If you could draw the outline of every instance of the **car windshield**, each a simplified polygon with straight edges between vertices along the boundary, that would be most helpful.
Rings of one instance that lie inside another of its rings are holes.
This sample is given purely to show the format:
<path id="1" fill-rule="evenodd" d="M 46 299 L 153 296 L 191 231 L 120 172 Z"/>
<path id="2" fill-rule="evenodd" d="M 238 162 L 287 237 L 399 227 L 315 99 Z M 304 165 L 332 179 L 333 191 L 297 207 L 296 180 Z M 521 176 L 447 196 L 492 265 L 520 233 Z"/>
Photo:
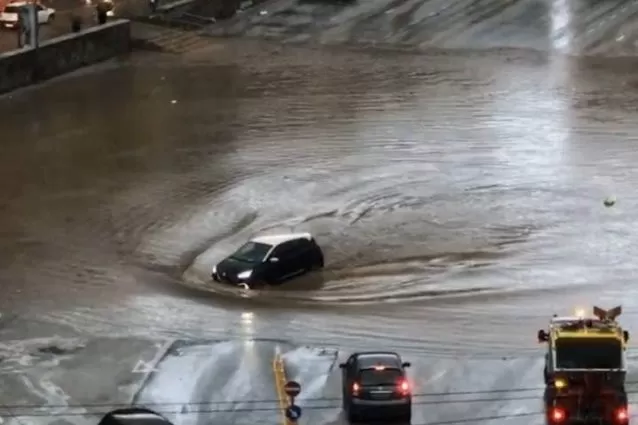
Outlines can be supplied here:
<path id="1" fill-rule="evenodd" d="M 394 385 L 401 379 L 403 375 L 401 371 L 396 369 L 374 370 L 365 370 L 361 371 L 360 375 L 360 379 L 361 385 L 365 386 L 386 385 Z"/>
<path id="2" fill-rule="evenodd" d="M 598 338 L 586 339 L 565 338 L 556 340 L 556 367 L 562 369 L 618 369 L 622 367 L 622 346 L 620 341 L 614 338 Z"/>
<path id="3" fill-rule="evenodd" d="M 248 242 L 231 255 L 231 258 L 242 261 L 252 263 L 259 263 L 265 260 L 266 255 L 269 253 L 273 246 L 266 244 L 254 242 Z"/>

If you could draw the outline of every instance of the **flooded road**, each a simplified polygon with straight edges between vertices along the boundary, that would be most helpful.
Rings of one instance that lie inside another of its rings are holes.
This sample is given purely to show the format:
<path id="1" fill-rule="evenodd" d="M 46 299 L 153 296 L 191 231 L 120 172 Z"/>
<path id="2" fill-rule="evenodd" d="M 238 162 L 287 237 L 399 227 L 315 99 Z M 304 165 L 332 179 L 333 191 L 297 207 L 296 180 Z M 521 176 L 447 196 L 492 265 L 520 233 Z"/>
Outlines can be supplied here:
<path id="1" fill-rule="evenodd" d="M 276 403 L 265 407 L 267 414 L 234 402 L 274 400 L 269 356 L 281 351 L 290 375 L 307 387 L 308 410 L 319 398 L 330 402 L 309 415 L 313 423 L 339 423 L 338 379 L 331 367 L 351 350 L 362 348 L 396 349 L 410 358 L 420 395 L 431 397 L 416 405 L 415 423 L 486 421 L 540 423 L 537 388 L 541 385 L 541 351 L 534 336 L 551 314 L 594 303 L 607 307 L 623 303 L 623 324 L 634 329 L 638 312 L 635 284 L 638 238 L 634 231 L 638 151 L 635 147 L 637 76 L 635 59 L 587 59 L 531 50 L 404 52 L 383 50 L 293 45 L 237 39 L 211 42 L 211 47 L 185 56 L 138 55 L 123 63 L 112 63 L 0 99 L 3 129 L 0 277 L 2 285 L 0 358 L 42 358 L 41 339 L 28 349 L 17 340 L 50 337 L 86 339 L 62 361 L 3 362 L 3 375 L 48 377 L 37 400 L 46 406 L 94 400 L 123 403 L 134 394 L 142 403 L 177 406 L 206 401 L 232 404 L 230 409 L 195 415 L 170 407 L 180 423 L 219 420 L 251 423 L 276 421 Z M 326 253 L 326 269 L 277 289 L 257 291 L 248 296 L 209 282 L 212 265 L 252 235 L 283 230 L 311 231 Z M 111 351 L 98 344 L 109 345 L 122 361 L 102 392 L 46 398 L 52 388 L 71 388 L 63 372 L 74 368 L 78 377 L 99 373 L 94 350 Z M 522 389 L 533 391 L 524 402 L 486 396 L 477 410 L 445 407 L 446 393 Z M 152 340 L 169 337 L 196 346 L 179 351 L 191 368 L 163 356 Z M 151 380 L 133 379 L 139 358 L 155 358 L 159 366 Z M 611 195 L 619 201 L 609 209 L 602 202 Z M 15 400 L 3 401 L 20 418 Z M 314 345 L 329 350 L 316 355 Z"/>
<path id="2" fill-rule="evenodd" d="M 324 44 L 354 44 L 383 45 L 394 50 L 398 47 L 484 49 L 520 48 L 559 52 L 569 54 L 635 55 L 638 46 L 637 3 L 626 0 L 587 1 L 557 0 L 391 0 L 326 2 L 318 0 L 274 0 L 243 14 L 237 19 L 211 28 L 210 33 L 220 35 L 236 35 L 272 38 L 287 42 L 316 42 Z"/>

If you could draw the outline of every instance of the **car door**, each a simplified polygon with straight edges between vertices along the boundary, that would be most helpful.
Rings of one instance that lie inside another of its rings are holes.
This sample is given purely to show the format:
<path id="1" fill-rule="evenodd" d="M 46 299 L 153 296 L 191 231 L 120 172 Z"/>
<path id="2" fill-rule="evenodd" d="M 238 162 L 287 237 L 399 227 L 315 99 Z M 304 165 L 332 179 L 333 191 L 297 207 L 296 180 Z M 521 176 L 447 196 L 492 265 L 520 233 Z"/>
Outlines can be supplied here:
<path id="1" fill-rule="evenodd" d="M 281 244 L 275 248 L 269 257 L 269 274 L 273 281 L 280 281 L 286 278 L 292 271 L 294 263 L 291 264 L 291 257 L 294 246 L 293 241 L 289 241 Z M 273 262 L 274 258 L 278 259 L 274 262 Z"/>
<path id="2" fill-rule="evenodd" d="M 312 247 L 310 243 L 307 239 L 299 239 L 291 242 L 290 262 L 292 263 L 291 268 L 292 269 L 291 273 L 300 274 L 308 270 L 312 267 L 313 261 L 311 254 L 311 249 Z"/>
<path id="3" fill-rule="evenodd" d="M 353 384 L 354 380 L 354 376 L 356 368 L 356 357 L 353 353 L 348 359 L 345 364 L 347 365 L 342 370 L 342 383 L 343 401 L 349 401 L 351 397 L 351 392 L 350 390 Z"/>
<path id="4" fill-rule="evenodd" d="M 310 241 L 306 239 L 301 239 L 298 241 L 298 245 L 296 253 L 298 257 L 296 261 L 298 262 L 300 271 L 304 271 L 312 269 L 316 262 L 315 256 L 314 247 Z"/>

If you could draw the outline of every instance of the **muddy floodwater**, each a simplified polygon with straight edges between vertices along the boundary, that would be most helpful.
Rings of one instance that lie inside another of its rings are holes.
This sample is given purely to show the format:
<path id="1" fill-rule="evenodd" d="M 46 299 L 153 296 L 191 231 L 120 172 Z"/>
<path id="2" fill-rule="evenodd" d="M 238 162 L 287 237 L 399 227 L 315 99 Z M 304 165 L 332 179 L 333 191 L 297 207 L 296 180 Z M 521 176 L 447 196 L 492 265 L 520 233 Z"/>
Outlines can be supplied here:
<path id="1" fill-rule="evenodd" d="M 170 327 L 174 320 L 163 315 L 154 300 L 170 296 L 171 313 L 188 321 L 207 320 L 206 332 L 233 329 L 227 307 L 265 308 L 264 314 L 299 309 L 329 322 L 311 332 L 336 338 L 341 331 L 327 324 L 355 308 L 357 325 L 347 332 L 388 332 L 446 310 L 454 319 L 516 311 L 516 318 L 546 315 L 551 308 L 574 301 L 616 302 L 620 297 L 631 314 L 636 267 L 635 196 L 636 79 L 633 60 L 572 59 L 530 51 L 414 54 L 296 46 L 281 47 L 270 42 L 234 41 L 188 60 L 150 55 L 69 78 L 1 100 L 4 123 L 2 250 L 3 309 L 49 311 L 86 324 L 103 320 L 112 325 Z M 210 282 L 210 270 L 217 261 L 252 235 L 290 230 L 311 231 L 325 250 L 327 269 L 280 288 L 244 294 Z M 196 293 L 204 313 L 193 315 L 192 301 L 179 301 Z M 306 332 L 304 325 L 287 322 L 290 332 Z M 602 204 L 609 195 L 619 200 L 611 209 Z M 371 329 L 365 317 L 382 312 Z M 32 112 L 32 104 L 50 105 Z"/>
<path id="2" fill-rule="evenodd" d="M 516 48 L 477 50 L 382 49 L 290 43 L 252 39 L 222 39 L 186 56 L 142 54 L 0 98 L 3 149 L 0 158 L 0 309 L 4 335 L 13 339 L 73 332 L 87 336 L 170 336 L 188 340 L 264 340 L 347 349 L 380 346 L 428 357 L 427 363 L 414 362 L 424 388 L 445 376 L 461 389 L 539 386 L 542 353 L 534 337 L 553 312 L 569 313 L 575 305 L 623 306 L 625 324 L 637 324 L 638 235 L 635 226 L 638 203 L 638 91 L 637 60 L 630 58 L 589 58 L 563 55 L 557 50 Z M 325 251 L 326 269 L 297 279 L 282 287 L 244 293 L 210 281 L 211 266 L 253 235 L 283 231 L 310 231 Z M 225 346 L 209 351 L 181 347 L 180 355 L 213 358 L 227 369 L 187 372 L 208 383 L 191 394 L 211 394 L 220 389 L 211 383 L 215 375 L 235 385 L 227 397 L 262 399 L 264 393 L 242 382 L 270 382 L 271 346 Z M 335 401 L 341 392 L 331 376 L 334 358 L 304 350 L 290 358 L 298 377 Z M 485 415 L 524 415 L 538 408 L 536 396 L 503 407 L 486 400 Z M 149 385 L 140 398 L 155 403 L 171 380 Z M 335 423 L 339 410 L 336 401 L 328 413 L 313 413 L 312 424 Z M 452 415 L 423 407 L 417 425 L 447 418 Z M 188 362 L 156 378 L 181 376 Z M 233 412 L 214 417 L 221 421 L 242 421 Z M 309 365 L 329 371 L 317 378 Z M 603 205 L 608 196 L 617 199 L 613 207 Z M 197 420 L 212 421 L 210 411 Z"/>

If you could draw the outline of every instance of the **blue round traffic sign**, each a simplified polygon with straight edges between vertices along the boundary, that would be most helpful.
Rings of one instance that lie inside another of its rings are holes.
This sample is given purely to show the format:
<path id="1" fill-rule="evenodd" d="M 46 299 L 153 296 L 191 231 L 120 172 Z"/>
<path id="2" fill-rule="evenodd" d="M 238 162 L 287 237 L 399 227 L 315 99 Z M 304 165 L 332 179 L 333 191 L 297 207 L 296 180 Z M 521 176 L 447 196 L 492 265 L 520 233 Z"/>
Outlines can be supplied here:
<path id="1" fill-rule="evenodd" d="M 285 414 L 287 418 L 291 421 L 295 422 L 296 421 L 301 417 L 302 411 L 301 407 L 296 405 L 291 405 L 286 408 Z"/>

